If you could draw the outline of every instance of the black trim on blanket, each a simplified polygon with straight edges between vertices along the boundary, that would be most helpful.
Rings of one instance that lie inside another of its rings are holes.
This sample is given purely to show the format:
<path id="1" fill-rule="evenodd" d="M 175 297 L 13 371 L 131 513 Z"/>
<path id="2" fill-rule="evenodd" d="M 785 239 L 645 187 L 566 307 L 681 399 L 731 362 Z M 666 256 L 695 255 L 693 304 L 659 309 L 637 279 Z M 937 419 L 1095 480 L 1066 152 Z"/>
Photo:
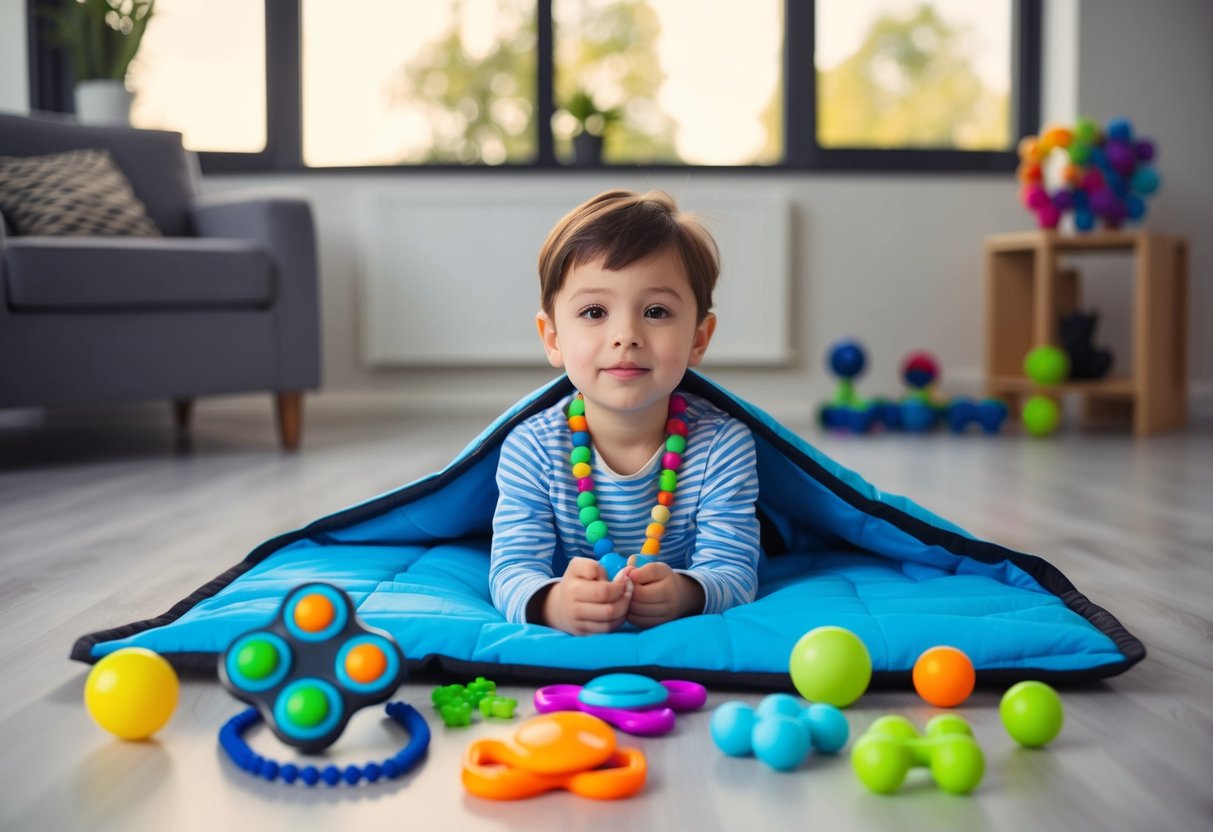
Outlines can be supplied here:
<path id="1" fill-rule="evenodd" d="M 1010 561 L 1113 641 L 1125 659 L 1087 669 L 1065 671 L 1024 668 L 978 671 L 978 684 L 994 686 L 1030 678 L 1057 684 L 1083 684 L 1122 673 L 1145 657 L 1145 647 L 1111 614 L 1081 594 L 1059 569 L 1041 558 L 1011 550 L 987 541 L 979 541 L 933 525 L 880 501 L 868 499 L 777 433 L 770 425 L 756 419 L 725 391 L 691 370 L 680 387 L 704 398 L 745 424 L 843 501 L 860 511 L 884 521 L 920 541 L 989 565 Z M 368 520 L 440 490 L 480 462 L 484 454 L 497 447 L 518 423 L 549 407 L 574 390 L 566 376 L 551 384 L 511 418 L 485 437 L 479 446 L 442 472 L 368 502 L 319 519 L 305 527 L 277 536 L 256 547 L 244 560 L 212 579 L 160 616 L 81 636 L 73 646 L 70 659 L 88 663 L 97 661 L 91 651 L 96 644 L 127 638 L 143 631 L 169 625 L 200 602 L 212 596 L 279 549 L 301 539 L 321 539 L 332 531 Z M 696 681 L 706 684 L 765 689 L 789 688 L 789 676 L 782 674 L 670 669 L 662 667 L 596 669 L 592 673 L 541 666 L 505 666 L 433 656 L 407 662 L 411 671 L 484 675 L 529 681 L 576 682 L 615 670 Z M 215 670 L 217 654 L 192 652 L 165 655 L 174 665 L 184 670 Z M 873 676 L 872 687 L 910 687 L 910 674 L 898 671 L 876 671 Z"/>

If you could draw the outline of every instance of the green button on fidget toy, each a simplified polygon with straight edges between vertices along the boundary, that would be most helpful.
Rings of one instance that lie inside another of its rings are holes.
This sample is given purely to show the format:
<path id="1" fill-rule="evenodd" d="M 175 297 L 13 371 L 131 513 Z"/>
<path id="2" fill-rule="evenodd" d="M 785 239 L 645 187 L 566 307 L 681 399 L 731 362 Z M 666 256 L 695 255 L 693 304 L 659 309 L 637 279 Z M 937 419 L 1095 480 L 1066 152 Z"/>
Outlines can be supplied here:
<path id="1" fill-rule="evenodd" d="M 306 752 L 320 751 L 333 743 L 341 734 L 351 715 L 360 708 L 388 700 L 406 676 L 404 658 L 394 640 L 385 632 L 365 625 L 356 617 L 352 601 L 342 590 L 329 584 L 313 583 L 298 587 L 286 596 L 274 620 L 267 626 L 243 634 L 231 644 L 219 663 L 220 680 L 231 694 L 255 707 L 279 739 Z"/>

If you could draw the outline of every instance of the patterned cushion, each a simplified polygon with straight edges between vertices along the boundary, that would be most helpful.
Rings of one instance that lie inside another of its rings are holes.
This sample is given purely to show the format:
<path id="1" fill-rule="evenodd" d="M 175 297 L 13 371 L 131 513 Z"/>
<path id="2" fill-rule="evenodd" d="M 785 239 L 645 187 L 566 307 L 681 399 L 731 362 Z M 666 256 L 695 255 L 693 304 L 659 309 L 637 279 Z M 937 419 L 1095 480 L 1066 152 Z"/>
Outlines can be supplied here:
<path id="1" fill-rule="evenodd" d="M 80 149 L 52 155 L 32 157 L 0 157 L 0 208 L 14 233 L 20 235 L 107 235 L 160 236 L 160 231 L 149 216 L 143 203 L 136 198 L 129 181 L 119 168 L 107 149 Z"/>

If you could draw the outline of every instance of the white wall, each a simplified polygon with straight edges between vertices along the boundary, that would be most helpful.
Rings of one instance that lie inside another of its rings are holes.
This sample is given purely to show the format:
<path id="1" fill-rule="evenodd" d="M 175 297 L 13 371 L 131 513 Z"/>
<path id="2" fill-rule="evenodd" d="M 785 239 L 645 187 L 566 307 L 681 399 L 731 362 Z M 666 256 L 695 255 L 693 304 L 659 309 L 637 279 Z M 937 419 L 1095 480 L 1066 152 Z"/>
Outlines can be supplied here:
<path id="1" fill-rule="evenodd" d="M 0 0 L 0 112 L 29 112 L 29 100 L 25 2 L 21 0 Z"/>

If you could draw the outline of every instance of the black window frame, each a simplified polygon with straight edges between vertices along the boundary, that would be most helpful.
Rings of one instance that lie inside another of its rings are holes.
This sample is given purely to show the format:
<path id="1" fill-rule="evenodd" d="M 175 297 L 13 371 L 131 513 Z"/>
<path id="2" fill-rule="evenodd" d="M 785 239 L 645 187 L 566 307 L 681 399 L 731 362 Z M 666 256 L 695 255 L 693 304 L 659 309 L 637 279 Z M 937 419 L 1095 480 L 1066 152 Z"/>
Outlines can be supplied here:
<path id="1" fill-rule="evenodd" d="M 199 152 L 203 173 L 274 172 L 394 172 L 585 171 L 622 170 L 673 171 L 808 172 L 973 173 L 1014 171 L 1018 164 L 1017 151 L 972 151 L 953 149 L 922 149 L 822 148 L 816 134 L 815 0 L 785 0 L 784 93 L 784 156 L 780 162 L 766 165 L 623 164 L 609 163 L 573 168 L 558 161 L 550 123 L 554 112 L 554 34 L 551 0 L 537 0 L 537 151 L 535 160 L 498 165 L 408 164 L 379 166 L 307 167 L 302 158 L 301 0 L 264 0 L 266 19 L 266 147 L 257 153 Z M 1012 53 L 1012 133 L 1016 141 L 1040 128 L 1043 0 L 1013 0 Z M 43 0 L 27 0 L 31 109 L 44 111 L 73 112 L 70 71 L 64 51 L 48 45 L 42 34 L 46 24 L 36 10 Z"/>

